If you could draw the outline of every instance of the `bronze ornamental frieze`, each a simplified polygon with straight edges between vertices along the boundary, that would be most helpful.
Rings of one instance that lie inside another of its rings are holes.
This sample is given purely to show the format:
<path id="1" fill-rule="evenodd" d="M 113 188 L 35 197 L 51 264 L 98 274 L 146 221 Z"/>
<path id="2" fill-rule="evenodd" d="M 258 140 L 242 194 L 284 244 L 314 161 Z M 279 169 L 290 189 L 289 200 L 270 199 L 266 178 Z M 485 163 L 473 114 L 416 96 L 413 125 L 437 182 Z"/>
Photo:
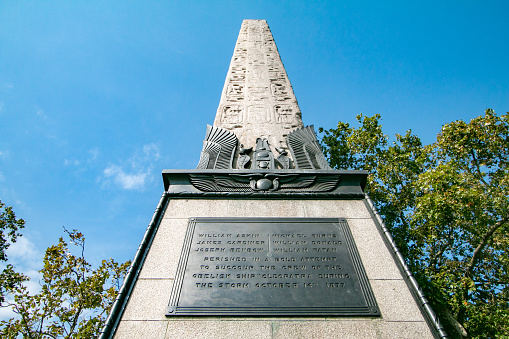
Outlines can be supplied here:
<path id="1" fill-rule="evenodd" d="M 167 316 L 188 315 L 332 315 L 357 316 L 381 316 L 346 219 L 328 218 L 190 218 L 185 240 L 168 309 Z"/>

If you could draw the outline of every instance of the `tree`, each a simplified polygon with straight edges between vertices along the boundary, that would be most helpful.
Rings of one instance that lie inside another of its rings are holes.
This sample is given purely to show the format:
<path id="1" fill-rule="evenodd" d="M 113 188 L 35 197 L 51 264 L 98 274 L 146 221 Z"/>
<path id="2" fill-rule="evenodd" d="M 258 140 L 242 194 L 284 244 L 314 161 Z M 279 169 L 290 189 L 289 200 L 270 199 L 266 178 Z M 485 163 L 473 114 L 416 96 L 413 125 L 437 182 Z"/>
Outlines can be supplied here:
<path id="1" fill-rule="evenodd" d="M 387 136 L 383 134 L 379 114 L 372 117 L 357 116 L 360 125 L 357 129 L 340 122 L 337 128 L 323 132 L 322 144 L 332 167 L 344 169 L 367 169 L 370 173 L 366 189 L 390 230 L 406 260 L 451 336 L 477 338 L 509 336 L 509 259 L 507 251 L 509 243 L 509 114 L 498 116 L 489 108 L 484 115 L 473 119 L 468 123 L 457 121 L 444 125 L 435 143 L 423 146 L 419 138 L 409 131 L 404 135 L 396 135 L 396 141 L 389 145 Z"/>
<path id="2" fill-rule="evenodd" d="M 79 254 L 72 254 L 67 243 L 61 236 L 57 245 L 51 246 L 46 250 L 43 261 L 44 267 L 39 271 L 42 276 L 39 293 L 31 294 L 23 283 L 28 281 L 28 277 L 18 273 L 18 281 L 5 287 L 6 297 L 0 306 L 4 307 L 11 307 L 17 317 L 0 322 L 0 335 L 4 338 L 17 338 L 20 334 L 25 338 L 90 338 L 98 336 L 116 296 L 123 278 L 131 262 L 120 264 L 111 259 L 102 261 L 99 267 L 95 269 L 84 258 L 85 244 L 85 236 L 76 230 L 68 231 L 64 229 L 70 240 L 77 250 Z"/>
<path id="3" fill-rule="evenodd" d="M 20 230 L 24 228 L 25 222 L 23 219 L 17 219 L 14 212 L 10 206 L 6 207 L 0 200 L 0 263 L 5 263 L 8 259 L 6 251 L 12 243 L 16 242 L 17 238 L 21 235 Z M 12 265 L 7 264 L 0 274 L 0 304 L 5 301 L 6 290 L 20 282 L 21 276 L 13 270 Z"/>

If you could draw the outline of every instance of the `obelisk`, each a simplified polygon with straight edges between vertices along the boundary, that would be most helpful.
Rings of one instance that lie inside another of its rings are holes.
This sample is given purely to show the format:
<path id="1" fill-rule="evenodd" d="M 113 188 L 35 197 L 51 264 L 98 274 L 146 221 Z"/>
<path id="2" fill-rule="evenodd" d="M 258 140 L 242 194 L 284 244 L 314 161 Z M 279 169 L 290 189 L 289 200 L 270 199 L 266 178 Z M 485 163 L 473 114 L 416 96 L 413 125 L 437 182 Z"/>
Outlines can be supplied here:
<path id="1" fill-rule="evenodd" d="M 299 107 L 267 23 L 263 20 L 244 20 L 224 86 L 214 125 L 207 127 L 197 168 L 186 170 L 163 170 L 164 191 L 104 327 L 101 338 L 353 338 L 445 338 L 446 335 L 364 189 L 368 173 L 364 171 L 332 170 L 326 162 L 312 126 L 303 127 Z"/>
<path id="2" fill-rule="evenodd" d="M 241 143 L 247 147 L 254 146 L 257 138 L 267 138 L 271 147 L 287 149 L 286 137 L 290 131 L 303 126 L 300 109 L 270 30 L 265 20 L 244 20 L 237 41 L 226 78 L 215 120 L 213 125 L 233 131 Z"/>

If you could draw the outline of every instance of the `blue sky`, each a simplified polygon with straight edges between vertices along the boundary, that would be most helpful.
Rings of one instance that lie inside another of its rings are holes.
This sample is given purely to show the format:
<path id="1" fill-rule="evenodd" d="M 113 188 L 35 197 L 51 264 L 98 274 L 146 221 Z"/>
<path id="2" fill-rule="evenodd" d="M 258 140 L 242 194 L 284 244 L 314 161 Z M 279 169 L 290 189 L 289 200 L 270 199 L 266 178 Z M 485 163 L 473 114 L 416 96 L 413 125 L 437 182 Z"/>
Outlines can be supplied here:
<path id="1" fill-rule="evenodd" d="M 424 2 L 318 1 L 0 1 L 0 198 L 27 221 L 24 240 L 11 252 L 11 259 L 26 270 L 36 269 L 45 248 L 57 242 L 63 227 L 80 229 L 87 237 L 87 256 L 94 262 L 110 257 L 123 261 L 132 259 L 163 191 L 161 170 L 196 168 L 206 125 L 213 122 L 224 81 L 242 19 L 267 19 L 303 114 L 304 123 L 332 129 L 340 120 L 354 123 L 356 114 L 382 114 L 385 132 L 390 135 L 411 129 L 427 143 L 433 142 L 442 125 L 457 119 L 469 120 L 491 107 L 501 115 L 509 110 L 509 1 L 428 1 Z"/>

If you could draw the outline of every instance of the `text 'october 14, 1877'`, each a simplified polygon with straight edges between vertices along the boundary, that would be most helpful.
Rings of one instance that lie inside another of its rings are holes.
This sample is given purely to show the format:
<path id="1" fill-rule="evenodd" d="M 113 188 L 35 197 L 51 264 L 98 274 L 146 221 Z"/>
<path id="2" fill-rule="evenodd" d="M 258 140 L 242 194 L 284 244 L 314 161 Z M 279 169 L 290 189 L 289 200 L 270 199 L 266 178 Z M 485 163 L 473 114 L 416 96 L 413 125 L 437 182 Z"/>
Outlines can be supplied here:
<path id="1" fill-rule="evenodd" d="M 354 315 L 379 316 L 379 311 L 346 219 L 328 218 L 191 218 L 189 224 L 172 292 L 167 315 Z"/>

